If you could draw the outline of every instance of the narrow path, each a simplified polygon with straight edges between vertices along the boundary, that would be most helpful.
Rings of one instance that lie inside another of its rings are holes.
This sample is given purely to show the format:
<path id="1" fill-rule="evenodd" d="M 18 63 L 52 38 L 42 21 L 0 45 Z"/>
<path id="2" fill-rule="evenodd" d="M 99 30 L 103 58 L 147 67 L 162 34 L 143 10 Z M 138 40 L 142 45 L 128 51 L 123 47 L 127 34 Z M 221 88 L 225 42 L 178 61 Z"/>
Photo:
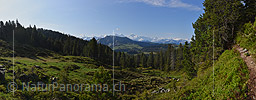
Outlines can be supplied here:
<path id="1" fill-rule="evenodd" d="M 240 55 L 248 67 L 249 73 L 250 71 L 249 78 L 247 86 L 248 84 L 248 94 L 250 98 L 251 99 L 256 100 L 256 64 L 251 56 L 246 56 L 246 53 L 248 53 L 248 51 L 243 49 L 243 47 L 242 49 L 241 47 L 237 45 L 235 46 L 236 50 L 240 52 Z"/>

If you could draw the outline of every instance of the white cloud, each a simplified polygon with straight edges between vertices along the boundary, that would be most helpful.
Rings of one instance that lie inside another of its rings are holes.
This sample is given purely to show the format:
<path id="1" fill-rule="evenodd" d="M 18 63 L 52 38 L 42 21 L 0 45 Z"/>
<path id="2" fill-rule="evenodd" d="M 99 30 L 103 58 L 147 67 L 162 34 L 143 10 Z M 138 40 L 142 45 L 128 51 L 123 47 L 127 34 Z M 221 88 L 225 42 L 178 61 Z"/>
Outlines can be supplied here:
<path id="1" fill-rule="evenodd" d="M 176 8 L 185 8 L 191 10 L 197 10 L 195 11 L 201 10 L 201 8 L 195 5 L 190 4 L 183 2 L 180 0 L 122 0 L 119 2 L 140 2 L 155 6 L 163 7 Z"/>

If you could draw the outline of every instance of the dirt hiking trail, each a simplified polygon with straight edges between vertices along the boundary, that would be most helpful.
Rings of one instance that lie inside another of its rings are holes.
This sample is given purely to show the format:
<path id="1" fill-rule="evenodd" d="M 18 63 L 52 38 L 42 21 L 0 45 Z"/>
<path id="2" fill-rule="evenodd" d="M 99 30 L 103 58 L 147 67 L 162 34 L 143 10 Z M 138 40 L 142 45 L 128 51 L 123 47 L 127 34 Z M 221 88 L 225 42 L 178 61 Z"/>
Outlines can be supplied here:
<path id="1" fill-rule="evenodd" d="M 252 57 L 247 55 L 249 53 L 247 49 L 244 49 L 237 45 L 235 46 L 236 50 L 240 52 L 240 55 L 246 64 L 250 73 L 249 75 L 249 79 L 247 84 L 248 86 L 248 93 L 249 99 L 251 99 L 256 100 L 256 64 Z"/>

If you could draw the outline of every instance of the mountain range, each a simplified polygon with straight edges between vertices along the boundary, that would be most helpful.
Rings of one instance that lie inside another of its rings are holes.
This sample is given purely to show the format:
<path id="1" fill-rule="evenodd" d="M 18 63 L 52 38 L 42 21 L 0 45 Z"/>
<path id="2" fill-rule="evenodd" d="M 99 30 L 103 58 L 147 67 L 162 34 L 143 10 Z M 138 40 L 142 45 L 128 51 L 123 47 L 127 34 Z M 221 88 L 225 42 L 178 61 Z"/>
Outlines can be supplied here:
<path id="1" fill-rule="evenodd" d="M 183 44 L 187 41 L 189 42 L 190 40 L 189 39 L 173 38 L 164 38 L 152 37 L 140 36 L 133 34 L 128 35 L 128 36 L 121 34 L 115 34 L 115 36 L 121 37 L 125 37 L 130 39 L 134 41 L 147 42 L 157 43 L 162 44 L 178 44 L 182 43 Z M 93 38 L 93 37 L 97 40 L 104 38 L 108 37 L 106 36 L 112 36 L 110 35 L 103 35 L 105 36 L 100 36 L 86 37 L 87 36 L 82 37 L 82 39 L 87 40 L 89 40 Z"/>
<path id="2" fill-rule="evenodd" d="M 115 37 L 111 36 L 107 36 L 103 38 L 99 38 L 98 41 L 100 43 L 108 46 L 113 49 L 113 37 L 114 39 L 114 47 L 115 51 L 126 52 L 130 54 L 137 54 L 143 52 L 155 52 L 163 50 L 166 50 L 167 48 L 167 44 L 162 44 L 150 42 L 135 41 L 127 37 L 113 36 Z"/>

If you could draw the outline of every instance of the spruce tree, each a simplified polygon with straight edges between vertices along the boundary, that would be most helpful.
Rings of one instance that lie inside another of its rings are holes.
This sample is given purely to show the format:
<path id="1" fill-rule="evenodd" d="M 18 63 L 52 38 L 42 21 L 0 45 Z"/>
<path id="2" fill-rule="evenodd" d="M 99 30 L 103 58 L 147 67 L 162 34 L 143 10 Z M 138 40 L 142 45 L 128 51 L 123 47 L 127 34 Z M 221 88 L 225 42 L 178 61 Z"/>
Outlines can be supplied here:
<path id="1" fill-rule="evenodd" d="M 96 59 L 98 54 L 98 50 L 97 41 L 95 38 L 93 38 L 89 41 L 88 46 L 88 53 L 89 57 Z"/>
<path id="2" fill-rule="evenodd" d="M 187 41 L 186 40 L 183 50 L 183 56 L 182 65 L 184 66 L 186 73 L 187 74 L 189 79 L 191 79 L 194 75 L 195 77 L 196 72 L 194 68 L 194 64 L 191 59 L 191 54 L 188 46 L 189 46 Z"/>
<path id="3" fill-rule="evenodd" d="M 147 67 L 146 61 L 147 61 L 146 55 L 143 53 L 141 53 L 141 66 L 143 67 Z"/>
<path id="4" fill-rule="evenodd" d="M 154 68 L 154 56 L 153 52 L 150 52 L 147 62 L 147 66 L 150 67 Z"/>

